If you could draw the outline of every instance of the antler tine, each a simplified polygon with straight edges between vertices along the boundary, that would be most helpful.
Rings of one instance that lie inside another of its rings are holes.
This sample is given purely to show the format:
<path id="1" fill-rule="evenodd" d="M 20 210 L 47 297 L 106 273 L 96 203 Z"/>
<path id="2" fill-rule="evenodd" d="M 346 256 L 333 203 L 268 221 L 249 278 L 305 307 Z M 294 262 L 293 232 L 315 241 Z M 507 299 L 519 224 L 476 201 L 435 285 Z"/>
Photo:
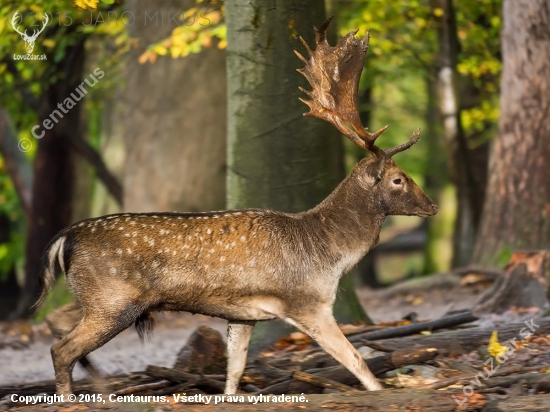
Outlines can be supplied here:
<path id="1" fill-rule="evenodd" d="M 406 150 L 419 141 L 420 133 L 420 128 L 415 132 L 413 133 L 409 141 L 405 143 L 390 149 L 384 150 L 384 154 L 385 154 L 387 158 L 391 158 L 394 155 L 405 150 Z"/>
<path id="2" fill-rule="evenodd" d="M 323 23 L 319 29 L 314 28 L 316 32 L 316 43 L 318 44 L 322 42 L 327 44 L 326 33 L 326 32 L 330 24 L 334 17 L 334 13 Z"/>
<path id="3" fill-rule="evenodd" d="M 387 125 L 374 133 L 370 133 L 361 123 L 358 107 L 358 86 L 368 46 L 369 35 L 367 34 L 364 41 L 355 37 L 357 30 L 349 33 L 340 39 L 335 47 L 330 46 L 327 41 L 327 30 L 334 16 L 330 16 L 319 29 L 315 29 L 316 37 L 316 50 L 312 51 L 304 40 L 300 38 L 309 55 L 309 59 L 305 59 L 300 53 L 294 52 L 306 65 L 297 71 L 304 75 L 312 87 L 312 91 L 303 90 L 311 100 L 301 99 L 311 109 L 304 116 L 318 117 L 332 124 L 343 134 L 361 148 L 377 156 L 382 155 L 382 151 L 374 145 L 376 138 L 387 129 Z"/>

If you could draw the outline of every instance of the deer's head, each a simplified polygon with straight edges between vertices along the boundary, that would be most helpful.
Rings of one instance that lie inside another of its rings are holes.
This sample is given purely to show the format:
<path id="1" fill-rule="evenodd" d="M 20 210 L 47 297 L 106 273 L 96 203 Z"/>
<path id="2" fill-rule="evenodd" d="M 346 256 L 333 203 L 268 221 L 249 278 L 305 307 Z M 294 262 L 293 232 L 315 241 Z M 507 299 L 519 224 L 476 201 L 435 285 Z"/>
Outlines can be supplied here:
<path id="1" fill-rule="evenodd" d="M 26 28 L 23 32 L 19 30 L 19 25 L 17 22 L 19 19 L 21 23 L 23 19 L 17 10 L 12 17 L 11 24 L 15 31 L 20 34 L 25 43 L 25 46 L 27 54 L 31 54 L 34 48 L 35 42 L 37 38 L 43 31 L 47 25 L 49 19 L 46 13 L 43 14 L 42 28 L 38 30 L 33 30 L 33 35 L 28 35 Z"/>
<path id="2" fill-rule="evenodd" d="M 420 130 L 414 133 L 408 142 L 390 149 L 382 150 L 374 144 L 377 138 L 387 129 L 388 125 L 373 133 L 363 126 L 359 117 L 358 102 L 358 86 L 369 42 L 369 32 L 363 40 L 355 37 L 357 30 L 341 38 L 334 48 L 327 43 L 326 31 L 333 17 L 330 17 L 316 32 L 316 48 L 313 52 L 304 40 L 300 38 L 310 57 L 307 61 L 300 53 L 294 52 L 305 64 L 305 68 L 297 70 L 304 75 L 312 87 L 313 91 L 301 90 L 309 96 L 310 100 L 301 99 L 311 110 L 303 115 L 322 119 L 332 124 L 343 134 L 365 151 L 369 152 L 371 156 L 359 162 L 349 177 L 364 190 L 365 201 L 378 212 L 387 215 L 414 215 L 426 217 L 437 213 L 438 207 L 423 191 L 391 158 L 396 154 L 406 150 L 419 140 Z"/>

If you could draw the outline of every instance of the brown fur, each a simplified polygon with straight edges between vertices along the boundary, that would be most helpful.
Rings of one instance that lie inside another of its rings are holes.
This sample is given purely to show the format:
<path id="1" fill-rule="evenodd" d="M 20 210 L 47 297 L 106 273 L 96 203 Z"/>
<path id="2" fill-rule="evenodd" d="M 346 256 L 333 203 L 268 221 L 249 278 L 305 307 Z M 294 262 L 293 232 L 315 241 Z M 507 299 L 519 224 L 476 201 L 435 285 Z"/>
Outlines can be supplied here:
<path id="1" fill-rule="evenodd" d="M 391 160 L 380 160 L 373 157 L 361 161 L 352 172 L 325 201 L 313 209 L 303 213 L 293 214 L 264 210 L 251 210 L 195 213 L 119 214 L 91 219 L 76 223 L 61 232 L 51 246 L 62 245 L 64 249 L 47 251 L 46 274 L 56 262 L 65 270 L 68 285 L 75 295 L 72 311 L 77 311 L 79 323 L 76 328 L 66 327 L 63 339 L 52 347 L 59 392 L 70 392 L 70 371 L 78 359 L 100 346 L 133 323 L 139 324 L 149 319 L 149 312 L 166 310 L 199 313 L 224 318 L 236 323 L 281 318 L 304 329 L 302 315 L 332 308 L 339 278 L 362 258 L 377 241 L 381 226 L 386 215 L 432 215 L 438 208 L 410 178 Z"/>

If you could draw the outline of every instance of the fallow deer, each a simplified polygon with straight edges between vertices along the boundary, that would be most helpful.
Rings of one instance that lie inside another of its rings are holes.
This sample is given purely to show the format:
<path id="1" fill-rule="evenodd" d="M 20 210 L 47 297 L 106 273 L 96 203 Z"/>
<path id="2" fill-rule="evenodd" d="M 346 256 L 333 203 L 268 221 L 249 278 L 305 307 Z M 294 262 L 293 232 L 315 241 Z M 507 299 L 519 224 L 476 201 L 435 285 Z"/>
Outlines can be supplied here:
<path id="1" fill-rule="evenodd" d="M 437 213 L 437 206 L 392 159 L 394 155 L 407 149 L 418 141 L 419 132 L 414 133 L 408 142 L 385 151 L 375 145 L 375 140 L 387 127 L 370 134 L 361 124 L 358 111 L 358 85 L 368 46 L 368 36 L 363 40 L 355 38 L 356 30 L 341 38 L 335 48 L 328 45 L 326 33 L 331 17 L 316 32 L 316 50 L 312 51 L 302 38 L 309 60 L 296 53 L 306 66 L 300 71 L 312 85 L 312 91 L 303 90 L 312 100 L 303 100 L 311 109 L 306 114 L 329 122 L 371 156 L 360 161 L 346 178 L 322 203 L 310 210 L 297 214 L 255 209 L 200 213 L 176 213 L 118 214 L 83 220 L 61 231 L 52 241 L 46 253 L 41 301 L 54 283 L 56 266 L 59 265 L 76 299 L 69 311 L 75 311 L 79 320 L 73 329 L 51 347 L 58 394 L 72 393 L 71 374 L 75 363 L 134 323 L 140 336 L 151 328 L 151 311 L 185 311 L 228 319 L 227 353 L 228 361 L 225 394 L 235 394 L 245 366 L 249 340 L 256 322 L 279 318 L 308 334 L 325 350 L 353 373 L 369 391 L 382 388 L 360 355 L 341 332 L 334 319 L 332 309 L 340 277 L 351 269 L 378 241 L 382 223 L 387 215 L 413 215 L 427 217 Z"/>

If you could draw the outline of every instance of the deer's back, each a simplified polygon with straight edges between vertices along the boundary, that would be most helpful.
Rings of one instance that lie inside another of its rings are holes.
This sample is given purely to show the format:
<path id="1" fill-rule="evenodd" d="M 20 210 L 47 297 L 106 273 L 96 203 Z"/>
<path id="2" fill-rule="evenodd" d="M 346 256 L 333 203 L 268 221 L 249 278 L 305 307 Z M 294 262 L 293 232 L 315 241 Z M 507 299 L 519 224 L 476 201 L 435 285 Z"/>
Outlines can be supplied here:
<path id="1" fill-rule="evenodd" d="M 74 224 L 63 232 L 66 239 L 65 256 L 68 284 L 77 296 L 84 290 L 107 288 L 134 294 L 136 300 L 147 301 L 147 306 L 162 310 L 182 310 L 217 315 L 216 311 L 226 311 L 228 302 L 237 306 L 246 306 L 250 299 L 263 299 L 271 305 L 288 298 L 293 294 L 298 298 L 308 294 L 313 299 L 322 299 L 323 285 L 319 285 L 319 290 L 312 290 L 308 281 L 327 265 L 319 256 L 320 245 L 315 243 L 300 216 L 261 210 L 246 210 L 193 214 L 189 213 L 121 214 L 91 219 Z"/>

